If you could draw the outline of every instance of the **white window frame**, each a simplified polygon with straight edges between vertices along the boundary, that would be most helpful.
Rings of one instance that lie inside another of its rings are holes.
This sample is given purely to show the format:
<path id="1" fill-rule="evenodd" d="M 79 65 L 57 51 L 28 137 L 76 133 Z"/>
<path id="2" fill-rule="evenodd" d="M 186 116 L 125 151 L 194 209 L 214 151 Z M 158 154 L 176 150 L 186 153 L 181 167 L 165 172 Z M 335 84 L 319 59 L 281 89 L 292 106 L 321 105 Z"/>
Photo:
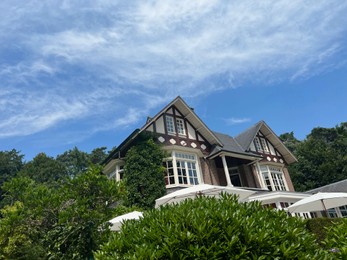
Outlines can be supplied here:
<path id="1" fill-rule="evenodd" d="M 193 153 L 189 153 L 175 150 L 171 152 L 171 157 L 165 158 L 165 163 L 167 170 L 165 174 L 165 179 L 170 177 L 168 169 L 169 161 L 172 161 L 172 165 L 174 177 L 174 182 L 173 184 L 168 180 L 166 187 L 181 186 L 190 186 L 200 184 L 202 183 L 202 178 L 200 168 L 199 160 L 197 155 Z"/>
<path id="2" fill-rule="evenodd" d="M 184 120 L 180 118 L 176 118 L 176 123 L 177 131 L 179 135 L 186 136 L 186 134 Z"/>
<path id="3" fill-rule="evenodd" d="M 166 115 L 165 117 L 166 125 L 166 129 L 168 134 L 176 134 L 175 125 L 174 117 L 172 116 Z"/>
<path id="4" fill-rule="evenodd" d="M 262 148 L 263 152 L 264 152 L 268 154 L 270 153 L 269 148 L 267 144 L 267 142 L 265 138 L 260 138 L 260 140 L 263 150 Z"/>
<path id="5" fill-rule="evenodd" d="M 282 168 L 278 166 L 263 164 L 264 165 L 260 165 L 260 174 L 264 184 L 265 184 L 266 188 L 272 191 L 289 191 L 286 181 Z"/>

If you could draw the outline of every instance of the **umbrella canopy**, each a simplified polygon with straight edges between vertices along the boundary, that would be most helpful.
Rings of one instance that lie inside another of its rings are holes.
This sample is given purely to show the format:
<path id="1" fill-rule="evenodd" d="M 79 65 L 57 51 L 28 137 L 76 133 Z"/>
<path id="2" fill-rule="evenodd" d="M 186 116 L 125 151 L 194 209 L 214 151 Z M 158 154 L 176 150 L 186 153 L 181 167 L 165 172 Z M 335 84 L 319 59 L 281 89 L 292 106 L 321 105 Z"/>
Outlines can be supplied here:
<path id="1" fill-rule="evenodd" d="M 136 219 L 142 218 L 143 217 L 143 213 L 138 211 L 132 211 L 132 212 L 122 215 L 121 215 L 110 220 L 107 222 L 111 223 L 111 225 L 110 230 L 114 231 L 118 231 L 120 230 L 122 225 L 125 220 Z"/>
<path id="2" fill-rule="evenodd" d="M 196 185 L 173 192 L 162 197 L 157 199 L 155 206 L 156 208 L 162 205 L 173 203 L 177 203 L 186 199 L 191 198 L 195 198 L 198 196 L 202 195 L 206 196 L 219 197 L 222 192 L 231 194 L 235 194 L 239 196 L 239 201 L 243 201 L 251 195 L 255 193 L 255 191 L 246 190 L 244 189 L 227 186 L 217 186 L 206 184 L 199 184 L 201 185 Z"/>
<path id="3" fill-rule="evenodd" d="M 325 193 L 321 192 L 308 197 L 301 200 L 288 207 L 288 211 L 291 213 L 300 212 L 326 211 L 328 209 L 338 207 L 345 205 L 347 205 L 347 193 Z"/>

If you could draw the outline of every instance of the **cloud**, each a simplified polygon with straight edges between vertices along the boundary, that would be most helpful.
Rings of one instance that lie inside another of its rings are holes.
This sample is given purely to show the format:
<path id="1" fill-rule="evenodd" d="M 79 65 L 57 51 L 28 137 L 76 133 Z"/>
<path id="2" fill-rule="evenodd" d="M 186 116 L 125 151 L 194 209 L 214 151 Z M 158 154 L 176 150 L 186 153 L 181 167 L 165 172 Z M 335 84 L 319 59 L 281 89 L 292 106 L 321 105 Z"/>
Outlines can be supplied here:
<path id="1" fill-rule="evenodd" d="M 226 124 L 230 125 L 234 125 L 246 123 L 251 121 L 251 118 L 237 118 L 231 117 L 233 118 L 229 118 L 224 120 L 226 123 Z"/>
<path id="2" fill-rule="evenodd" d="M 121 1 L 25 1 L 5 1 L 0 2 L 0 64 L 0 137 L 26 135 L 46 130 L 68 121 L 81 123 L 85 120 L 97 122 L 86 127 L 86 132 L 94 132 L 136 124 L 154 109 L 178 95 L 194 97 L 227 88 L 241 87 L 247 81 L 270 83 L 277 80 L 296 80 L 313 76 L 341 65 L 342 58 L 334 59 L 345 52 L 346 18 L 347 4 L 342 1 L 332 5 L 330 1 L 318 0 L 313 4 L 301 1 L 220 1 L 216 0 L 188 1 L 134 1 L 130 3 Z M 243 119 L 231 118 L 230 124 L 241 123 Z"/>

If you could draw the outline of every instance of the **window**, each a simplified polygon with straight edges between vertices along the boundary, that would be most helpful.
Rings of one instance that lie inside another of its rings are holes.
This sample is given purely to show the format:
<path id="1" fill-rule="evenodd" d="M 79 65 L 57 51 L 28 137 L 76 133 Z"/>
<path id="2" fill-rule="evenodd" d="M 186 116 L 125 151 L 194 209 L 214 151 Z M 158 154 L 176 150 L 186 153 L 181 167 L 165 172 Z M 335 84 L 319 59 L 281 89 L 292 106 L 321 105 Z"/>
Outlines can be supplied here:
<path id="1" fill-rule="evenodd" d="M 347 216 L 347 207 L 345 204 L 344 206 L 340 206 L 339 209 L 341 214 L 343 218 L 346 218 Z"/>
<path id="2" fill-rule="evenodd" d="M 290 206 L 288 202 L 280 202 L 280 205 L 282 209 L 287 208 Z"/>
<path id="3" fill-rule="evenodd" d="M 262 146 L 263 150 L 265 153 L 269 153 L 269 149 L 265 139 L 264 138 L 260 138 L 260 139 Z"/>
<path id="4" fill-rule="evenodd" d="M 180 118 L 176 118 L 175 121 L 173 116 L 166 115 L 168 116 L 164 117 L 166 118 L 166 127 L 168 134 L 176 134 L 176 128 L 179 135 L 186 135 L 185 124 L 184 125 L 184 120 Z M 176 122 L 176 126 L 175 124 Z"/>
<path id="5" fill-rule="evenodd" d="M 186 135 L 184 124 L 184 123 L 183 119 L 178 119 L 177 117 L 176 121 L 177 131 L 179 135 Z"/>
<path id="6" fill-rule="evenodd" d="M 174 123 L 173 117 L 171 116 L 166 116 L 166 124 L 167 132 L 170 134 L 174 134 L 176 133 Z"/>
<path id="7" fill-rule="evenodd" d="M 119 165 L 118 168 L 117 175 L 118 179 L 116 180 L 122 180 L 123 179 L 124 171 L 124 165 Z"/>
<path id="8" fill-rule="evenodd" d="M 124 169 L 124 162 L 121 162 L 121 164 L 117 164 L 115 169 L 111 174 L 110 173 L 108 177 L 111 179 L 113 178 L 117 180 L 115 181 L 119 181 L 123 179 Z"/>
<path id="9" fill-rule="evenodd" d="M 338 215 L 335 209 L 336 208 L 331 208 L 327 210 L 327 211 L 329 218 L 338 218 Z"/>
<path id="10" fill-rule="evenodd" d="M 170 185 L 175 184 L 174 170 L 173 163 L 172 161 L 166 161 L 165 164 L 167 171 L 165 172 L 165 176 L 164 176 L 166 184 L 166 185 Z"/>
<path id="11" fill-rule="evenodd" d="M 172 157 L 167 159 L 164 164 L 166 171 L 164 175 L 166 185 L 196 185 L 200 183 L 200 177 L 196 155 L 185 153 L 172 151 Z"/>
<path id="12" fill-rule="evenodd" d="M 273 166 L 269 165 L 264 165 L 260 166 L 261 173 L 265 184 L 270 191 L 276 191 L 280 190 L 284 191 L 287 190 L 284 178 L 283 173 L 280 167 Z"/>
<path id="13" fill-rule="evenodd" d="M 237 167 L 232 167 L 234 168 L 229 168 L 229 171 L 230 179 L 233 185 L 237 187 L 242 187 L 242 183 L 241 181 L 240 174 Z"/>
<path id="14" fill-rule="evenodd" d="M 262 152 L 263 151 L 258 137 L 257 136 L 254 140 L 254 144 L 256 148 L 256 149 L 258 152 Z"/>

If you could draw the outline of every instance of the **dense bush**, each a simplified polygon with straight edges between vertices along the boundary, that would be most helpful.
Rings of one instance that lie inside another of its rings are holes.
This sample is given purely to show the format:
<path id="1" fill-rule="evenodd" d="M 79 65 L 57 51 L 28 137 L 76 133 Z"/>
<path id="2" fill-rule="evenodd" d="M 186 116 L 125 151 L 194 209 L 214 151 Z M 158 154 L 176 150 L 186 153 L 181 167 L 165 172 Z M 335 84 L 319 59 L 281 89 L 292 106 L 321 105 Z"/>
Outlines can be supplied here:
<path id="1" fill-rule="evenodd" d="M 100 250 L 94 254 L 97 259 L 225 259 L 324 259 L 326 254 L 315 241 L 314 237 L 305 227 L 305 222 L 300 219 L 287 216 L 285 212 L 265 209 L 257 202 L 239 204 L 235 197 L 224 195 L 220 200 L 204 197 L 193 200 L 188 200 L 178 205 L 167 205 L 159 209 L 147 211 L 141 221 L 127 221 L 120 232 L 113 234 L 108 243 L 102 245 Z"/>
<path id="2" fill-rule="evenodd" d="M 313 219 L 307 219 L 306 221 L 306 225 L 309 231 L 313 233 L 316 236 L 317 242 L 321 242 L 326 238 L 328 230 L 338 223 L 344 219 L 328 218 L 315 218 Z"/>
<path id="3" fill-rule="evenodd" d="M 347 219 L 339 219 L 336 223 L 327 229 L 325 241 L 324 239 L 323 243 L 328 251 L 329 250 L 336 258 L 341 259 L 347 259 Z"/>

